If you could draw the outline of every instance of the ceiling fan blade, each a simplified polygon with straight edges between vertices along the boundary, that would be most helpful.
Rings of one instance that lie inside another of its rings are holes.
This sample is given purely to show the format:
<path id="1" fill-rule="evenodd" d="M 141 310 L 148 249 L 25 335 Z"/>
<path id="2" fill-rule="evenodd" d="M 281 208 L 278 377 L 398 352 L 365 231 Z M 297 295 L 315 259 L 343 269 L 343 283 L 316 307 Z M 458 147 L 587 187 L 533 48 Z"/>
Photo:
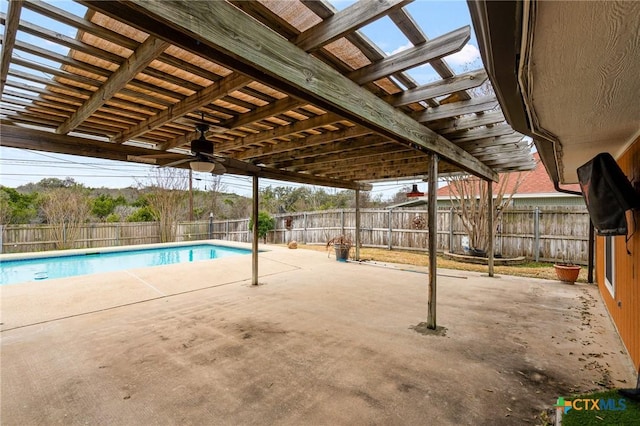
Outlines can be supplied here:
<path id="1" fill-rule="evenodd" d="M 182 159 L 165 164 L 164 164 L 159 167 L 171 167 L 176 166 L 183 163 L 192 161 L 195 159 L 191 158 L 184 158 Z"/>
<path id="2" fill-rule="evenodd" d="M 146 158 L 162 159 L 173 158 L 181 158 L 185 155 L 184 154 L 176 153 L 160 153 L 156 154 L 153 154 L 141 155 L 137 157 Z"/>
<path id="3" fill-rule="evenodd" d="M 240 160 L 215 154 L 201 153 L 213 159 L 218 163 L 222 163 L 227 166 L 234 169 L 246 171 L 251 172 L 259 172 L 261 168 L 250 163 Z"/>
<path id="4" fill-rule="evenodd" d="M 216 161 L 215 162 L 215 167 L 213 171 L 212 170 L 212 174 L 217 175 L 221 175 L 227 172 L 227 170 L 220 162 Z"/>

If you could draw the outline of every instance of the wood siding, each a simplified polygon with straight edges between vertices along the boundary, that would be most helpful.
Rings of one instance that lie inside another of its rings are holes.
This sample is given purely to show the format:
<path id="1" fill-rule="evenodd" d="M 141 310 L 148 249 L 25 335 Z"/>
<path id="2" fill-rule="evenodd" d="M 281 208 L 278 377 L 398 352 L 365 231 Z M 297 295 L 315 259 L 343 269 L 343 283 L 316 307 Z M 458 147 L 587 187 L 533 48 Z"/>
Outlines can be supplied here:
<path id="1" fill-rule="evenodd" d="M 613 297 L 604 282 L 604 237 L 596 237 L 596 274 L 598 285 L 604 301 L 623 342 L 627 349 L 636 369 L 640 369 L 640 229 L 637 229 L 626 245 L 624 236 L 614 237 L 614 251 L 615 297 Z M 640 192 L 640 137 L 631 146 L 618 160 L 620 167 L 637 191 Z M 640 226 L 640 211 L 635 211 L 635 218 L 636 227 Z M 626 253 L 628 247 L 630 254 Z"/>

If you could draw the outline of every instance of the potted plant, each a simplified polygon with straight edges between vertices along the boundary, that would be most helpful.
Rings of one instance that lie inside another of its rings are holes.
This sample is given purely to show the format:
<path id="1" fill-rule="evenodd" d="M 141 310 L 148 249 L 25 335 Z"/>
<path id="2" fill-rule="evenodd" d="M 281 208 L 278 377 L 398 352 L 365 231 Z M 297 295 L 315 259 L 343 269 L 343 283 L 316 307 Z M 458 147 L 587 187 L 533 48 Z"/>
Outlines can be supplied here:
<path id="1" fill-rule="evenodd" d="M 554 264 L 554 268 L 556 272 L 557 276 L 559 280 L 567 283 L 574 284 L 578 277 L 581 268 L 580 265 L 577 265 L 570 262 L 560 262 Z"/>
<path id="2" fill-rule="evenodd" d="M 333 247 L 335 251 L 337 261 L 347 262 L 350 250 L 353 245 L 353 243 L 350 237 L 343 235 L 339 235 L 328 240 L 326 244 L 327 252 Z M 328 255 L 330 257 L 330 251 Z"/>

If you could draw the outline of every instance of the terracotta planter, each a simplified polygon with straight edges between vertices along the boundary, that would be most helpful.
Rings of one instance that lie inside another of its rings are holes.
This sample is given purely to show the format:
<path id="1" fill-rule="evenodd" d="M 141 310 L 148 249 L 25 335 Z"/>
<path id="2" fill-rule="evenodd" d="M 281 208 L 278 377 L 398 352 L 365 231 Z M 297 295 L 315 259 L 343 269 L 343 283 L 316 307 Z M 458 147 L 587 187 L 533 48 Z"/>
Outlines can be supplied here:
<path id="1" fill-rule="evenodd" d="M 554 266 L 557 276 L 560 281 L 567 282 L 573 284 L 577 279 L 581 268 L 579 265 L 567 264 L 555 264 Z"/>

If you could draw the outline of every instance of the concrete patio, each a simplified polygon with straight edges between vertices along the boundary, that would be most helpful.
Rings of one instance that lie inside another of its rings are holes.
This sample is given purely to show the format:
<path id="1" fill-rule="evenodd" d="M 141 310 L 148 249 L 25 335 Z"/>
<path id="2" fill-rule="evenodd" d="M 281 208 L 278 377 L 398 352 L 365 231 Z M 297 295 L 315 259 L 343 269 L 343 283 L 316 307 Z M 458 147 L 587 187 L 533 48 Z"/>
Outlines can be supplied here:
<path id="1" fill-rule="evenodd" d="M 260 287 L 250 287 L 251 255 L 198 263 L 175 265 L 1 287 L 2 306 L 1 421 L 3 425 L 68 424 L 381 424 L 488 425 L 538 423 L 536 416 L 553 405 L 557 397 L 608 386 L 632 387 L 636 376 L 594 286 L 503 276 L 494 279 L 477 273 L 441 270 L 438 282 L 438 324 L 446 328 L 444 335 L 424 335 L 411 328 L 426 319 L 427 276 L 424 269 L 337 262 L 323 253 L 266 246 L 260 256 Z"/>

